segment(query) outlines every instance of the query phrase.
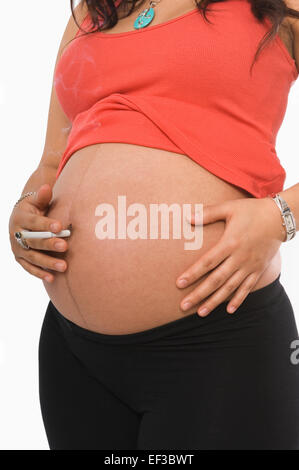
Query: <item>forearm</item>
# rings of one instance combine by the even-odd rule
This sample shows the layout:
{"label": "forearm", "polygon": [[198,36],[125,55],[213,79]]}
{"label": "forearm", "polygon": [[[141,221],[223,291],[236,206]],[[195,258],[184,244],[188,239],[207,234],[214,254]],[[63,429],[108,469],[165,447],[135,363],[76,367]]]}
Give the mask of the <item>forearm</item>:
{"label": "forearm", "polygon": [[25,194],[26,192],[38,190],[39,187],[44,184],[49,184],[53,188],[56,178],[56,174],[57,170],[54,166],[50,166],[42,164],[37,167],[37,168],[32,174],[26,183],[22,191],[21,195]]}
{"label": "forearm", "polygon": [[299,183],[298,183],[293,186],[283,191],[280,191],[279,194],[284,198],[291,210],[295,219],[296,223],[296,231],[298,231],[299,229]]}

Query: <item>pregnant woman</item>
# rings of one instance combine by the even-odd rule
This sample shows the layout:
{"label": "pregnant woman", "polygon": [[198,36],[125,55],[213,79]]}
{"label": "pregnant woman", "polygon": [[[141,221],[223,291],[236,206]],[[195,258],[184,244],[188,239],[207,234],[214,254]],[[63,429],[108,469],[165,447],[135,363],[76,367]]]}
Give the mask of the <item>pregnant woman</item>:
{"label": "pregnant woman", "polygon": [[[275,151],[275,141],[285,113],[290,88],[298,77],[299,51],[299,1],[261,0],[196,1],[192,0],[133,1],[83,0],[75,7],[71,1],[72,13],[61,42],[55,69],[45,146],[39,166],[28,181],[10,217],[11,245],[17,261],[26,271],[42,279],[50,299],[43,324],[39,347],[41,408],[50,449],[198,449],[299,449],[299,368],[292,359],[293,346],[298,336],[292,305],[280,281],[281,265],[279,246],[293,238],[299,225],[299,184],[284,190],[285,172]],[[58,236],[44,239],[25,238],[23,231],[53,231]],[[57,233],[71,225],[71,235],[66,239]]]}

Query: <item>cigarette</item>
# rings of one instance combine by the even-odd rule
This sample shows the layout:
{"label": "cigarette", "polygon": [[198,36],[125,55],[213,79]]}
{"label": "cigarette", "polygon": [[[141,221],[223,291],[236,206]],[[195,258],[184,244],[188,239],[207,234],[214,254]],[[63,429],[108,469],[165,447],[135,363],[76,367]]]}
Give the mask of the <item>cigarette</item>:
{"label": "cigarette", "polygon": [[22,238],[25,239],[44,239],[57,237],[59,238],[68,237],[72,234],[70,230],[63,230],[60,232],[56,233],[47,231],[43,232],[33,231],[21,231]]}

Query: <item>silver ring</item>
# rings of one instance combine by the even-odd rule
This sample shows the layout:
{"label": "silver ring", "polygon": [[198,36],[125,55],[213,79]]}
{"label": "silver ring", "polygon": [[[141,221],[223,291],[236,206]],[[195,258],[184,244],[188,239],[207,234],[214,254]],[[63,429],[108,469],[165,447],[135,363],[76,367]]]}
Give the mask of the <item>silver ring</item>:
{"label": "silver ring", "polygon": [[15,232],[14,236],[16,240],[22,247],[23,248],[27,250],[31,249],[30,248],[25,240],[22,236],[22,233],[20,232]]}

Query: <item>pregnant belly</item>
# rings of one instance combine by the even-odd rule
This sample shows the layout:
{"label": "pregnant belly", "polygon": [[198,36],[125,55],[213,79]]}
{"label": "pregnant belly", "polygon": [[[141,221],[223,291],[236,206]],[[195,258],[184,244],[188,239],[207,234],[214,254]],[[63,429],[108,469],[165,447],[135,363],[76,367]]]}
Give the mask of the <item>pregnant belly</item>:
{"label": "pregnant belly", "polygon": [[[85,328],[107,334],[128,334],[157,326],[195,312],[198,305],[185,312],[180,309],[180,301],[202,281],[205,275],[194,285],[182,290],[177,288],[175,282],[177,277],[218,241],[224,231],[224,222],[220,221],[190,232],[190,225],[184,221],[184,210],[195,209],[195,204],[210,204],[243,197],[252,197],[246,191],[222,180],[201,167],[187,156],[161,150],[120,143],[104,143],[86,147],[73,154],[54,185],[52,203],[47,214],[62,221],[64,228],[71,222],[73,227],[68,251],[60,256],[68,262],[68,269],[63,273],[55,273],[54,283],[44,285],[51,300],[62,315]],[[254,288],[261,288],[275,279],[280,271],[280,256],[279,251]],[[159,204],[164,204],[164,220],[157,208]],[[167,208],[175,208],[168,219]]]}

